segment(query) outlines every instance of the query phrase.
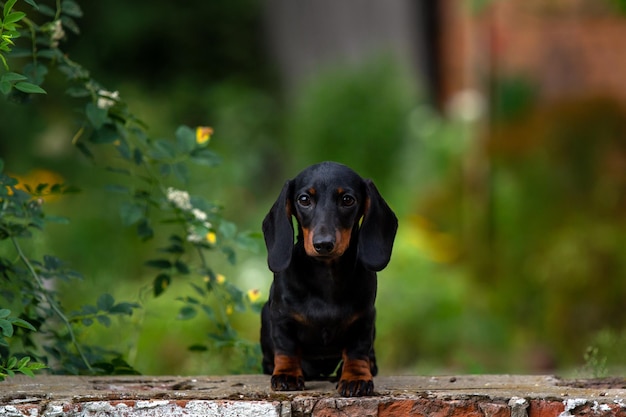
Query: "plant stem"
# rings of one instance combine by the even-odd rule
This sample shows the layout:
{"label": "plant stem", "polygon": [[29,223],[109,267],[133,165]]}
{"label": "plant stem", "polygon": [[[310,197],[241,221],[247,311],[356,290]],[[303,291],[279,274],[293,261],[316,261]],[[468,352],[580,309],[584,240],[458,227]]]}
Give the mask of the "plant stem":
{"label": "plant stem", "polygon": [[20,259],[25,265],[34,279],[49,305],[64,324],[70,336],[71,341],[85,365],[90,372],[93,372],[93,369],[89,362],[82,351],[82,350],[76,339],[73,329],[69,320],[61,310],[57,303],[45,288],[43,282],[28,259],[23,252],[19,244],[14,236],[11,236],[11,240],[18,253]]}

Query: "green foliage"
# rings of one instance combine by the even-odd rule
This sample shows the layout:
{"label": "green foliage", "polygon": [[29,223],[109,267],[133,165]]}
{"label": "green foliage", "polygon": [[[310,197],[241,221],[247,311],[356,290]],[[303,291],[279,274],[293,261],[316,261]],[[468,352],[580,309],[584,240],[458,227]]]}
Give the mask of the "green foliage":
{"label": "green foliage", "polygon": [[608,0],[618,12],[622,14],[626,14],[626,0]]}
{"label": "green foliage", "polygon": [[[7,61],[7,55],[11,52],[17,38],[21,36],[19,29],[21,26],[19,21],[31,22],[26,19],[26,13],[13,10],[17,0],[9,0],[4,3],[2,20],[0,18],[0,59],[6,72],[0,72],[0,93],[7,95],[14,89],[27,94],[45,94],[45,91],[38,85],[32,82],[27,76],[10,71],[9,65]],[[32,0],[23,0],[35,9],[39,6]]]}
{"label": "green foliage", "polygon": [[[65,312],[54,289],[56,280],[73,281],[83,278],[80,274],[68,268],[63,261],[53,255],[44,255],[42,260],[34,259],[26,254],[22,241],[30,239],[43,230],[47,222],[57,222],[66,220],[46,216],[43,210],[44,200],[52,196],[76,192],[74,188],[61,184],[39,184],[34,188],[15,179],[0,171],[0,242],[9,242],[13,247],[13,251],[5,250],[0,258],[0,270],[4,283],[0,296],[19,313],[19,318],[8,318],[9,310],[3,309],[2,327],[4,340],[0,344],[4,346],[0,359],[6,358],[4,367],[8,376],[17,371],[28,374],[43,367],[37,362],[30,362],[31,357],[39,358],[56,372],[81,373],[85,372],[98,373],[95,362],[106,361],[104,354],[85,355],[85,350],[94,351],[91,347],[81,345],[76,336],[82,326],[90,326],[94,318],[103,324],[110,325],[110,315],[131,314],[139,305],[132,303],[116,303],[108,294],[99,298],[96,308],[87,306],[78,312]],[[16,325],[40,333],[38,338],[27,332],[14,333],[10,325]],[[4,168],[4,162],[0,161],[0,169]]]}
{"label": "green foliage", "polygon": [[[10,14],[15,1],[5,3],[4,29],[14,28],[8,46],[2,49],[6,72],[1,75],[0,86],[4,95],[19,101],[30,94],[45,92],[41,87],[51,69],[65,75],[66,93],[79,104],[80,126],[71,141],[81,153],[95,164],[104,159],[104,169],[119,175],[119,183],[107,184],[106,189],[119,197],[119,215],[122,226],[135,228],[138,238],[145,241],[170,235],[166,245],[158,250],[158,255],[144,262],[145,267],[155,271],[151,289],[155,297],[163,296],[175,279],[196,279],[202,284],[191,284],[195,292],[201,291],[205,301],[201,308],[215,326],[203,348],[243,347],[244,363],[256,362],[259,353],[256,344],[242,340],[230,322],[232,311],[258,310],[258,306],[239,288],[229,283],[216,288],[210,283],[218,278],[207,258],[214,253],[222,253],[231,264],[236,262],[235,247],[250,249],[256,246],[256,236],[240,232],[233,223],[222,218],[221,207],[183,189],[189,183],[192,167],[213,168],[222,161],[209,147],[212,128],[202,126],[195,128],[180,125],[172,138],[154,138],[149,135],[146,124],[134,115],[119,93],[106,90],[79,64],[71,60],[58,46],[68,31],[79,34],[75,18],[83,16],[79,5],[71,0],[56,1],[54,8],[27,0],[45,23],[37,24],[23,13]],[[47,216],[42,209],[47,197],[75,192],[75,188],[62,184],[24,184],[8,175],[0,173],[0,241],[10,242],[14,248],[0,257],[1,272],[8,283],[0,295],[20,316],[14,324],[32,323],[38,337],[24,332],[4,334],[8,339],[5,366],[6,374],[17,371],[27,373],[38,366],[25,357],[36,357],[49,366],[53,372],[80,374],[113,374],[138,372],[123,359],[122,352],[85,341],[88,328],[96,324],[106,327],[114,326],[113,318],[130,316],[143,305],[139,302],[119,302],[109,293],[101,294],[94,304],[86,304],[73,311],[65,310],[56,289],[58,282],[80,280],[82,275],[72,270],[60,259],[52,255],[44,255],[41,260],[29,256],[24,241],[43,231],[46,222],[70,223],[68,219]],[[28,59],[20,72],[9,72],[9,63]],[[32,42],[30,47],[14,47],[12,40],[19,36]],[[192,307],[181,310],[180,319],[192,319]],[[9,26],[22,19],[28,29],[19,32],[19,26]],[[197,344],[189,350],[199,351]],[[5,165],[0,160],[0,172]]]}
{"label": "green foliage", "polygon": [[289,116],[288,134],[290,141],[288,145],[295,160],[302,166],[325,160],[334,160],[347,164],[363,175],[376,178],[378,186],[384,189],[403,149],[407,135],[405,120],[417,101],[410,78],[394,60],[383,57],[376,57],[363,67],[324,71],[313,79],[299,96],[299,101]]}
{"label": "green foliage", "polygon": [[11,316],[11,311],[7,309],[0,309],[0,381],[4,380],[7,376],[13,376],[17,373],[21,373],[29,376],[33,376],[33,372],[45,368],[44,364],[37,362],[33,362],[30,357],[26,356],[19,358],[16,356],[9,356],[5,358],[1,351],[9,346],[7,339],[13,337],[14,333],[14,328],[17,327],[33,331],[37,330],[31,324],[24,320]]}
{"label": "green foliage", "polygon": [[602,378],[608,376],[607,364],[606,366],[607,360],[606,356],[600,356],[600,351],[598,347],[594,346],[589,346],[586,350],[584,355],[584,359],[585,363],[583,369],[583,373],[586,375],[590,375],[594,378]]}

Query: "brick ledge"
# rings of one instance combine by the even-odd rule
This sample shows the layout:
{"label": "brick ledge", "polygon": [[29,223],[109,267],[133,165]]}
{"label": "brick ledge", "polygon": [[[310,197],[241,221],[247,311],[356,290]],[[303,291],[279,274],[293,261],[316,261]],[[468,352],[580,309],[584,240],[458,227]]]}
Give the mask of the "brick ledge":
{"label": "brick ledge", "polygon": [[559,379],[552,376],[478,375],[420,377],[416,376],[375,377],[376,396],[363,398],[342,398],[335,392],[333,383],[320,381],[307,382],[307,391],[283,393],[269,390],[269,377],[261,375],[214,377],[158,377],[140,376],[96,377],[40,376],[34,378],[16,377],[0,383],[0,417],[126,416],[130,417],[159,416],[222,416],[315,417],[340,415],[365,417],[402,416],[540,417],[585,415],[590,416],[626,416],[626,388],[581,388],[563,385]]}

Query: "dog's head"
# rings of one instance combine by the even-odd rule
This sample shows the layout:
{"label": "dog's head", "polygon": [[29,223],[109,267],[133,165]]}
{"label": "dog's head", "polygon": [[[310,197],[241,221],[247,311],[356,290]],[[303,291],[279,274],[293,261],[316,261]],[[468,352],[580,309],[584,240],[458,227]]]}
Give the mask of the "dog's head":
{"label": "dog's head", "polygon": [[372,181],[362,178],[347,166],[331,162],[325,162],[308,167],[293,179],[286,182],[278,198],[263,221],[263,231],[268,251],[268,262],[270,270],[277,273],[284,270],[290,265],[294,243],[294,230],[292,222],[292,215],[296,218],[306,254],[321,261],[332,261],[340,258],[354,241],[358,234],[357,255],[366,268],[373,271],[380,271],[388,264],[397,227],[397,218],[381,196]]}

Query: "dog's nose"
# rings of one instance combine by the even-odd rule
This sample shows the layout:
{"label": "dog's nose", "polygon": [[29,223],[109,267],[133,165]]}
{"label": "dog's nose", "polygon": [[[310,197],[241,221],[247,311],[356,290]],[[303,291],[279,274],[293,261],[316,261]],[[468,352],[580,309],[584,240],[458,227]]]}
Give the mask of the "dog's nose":
{"label": "dog's nose", "polygon": [[331,253],[334,248],[334,241],[328,238],[319,238],[321,239],[313,241],[313,246],[317,253],[321,255],[326,255],[330,253]]}

